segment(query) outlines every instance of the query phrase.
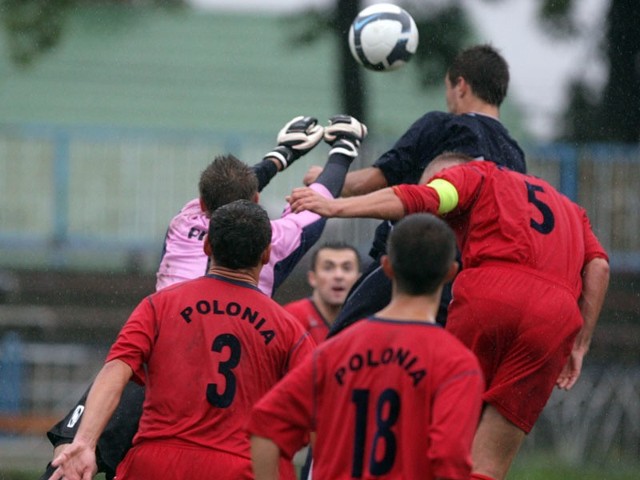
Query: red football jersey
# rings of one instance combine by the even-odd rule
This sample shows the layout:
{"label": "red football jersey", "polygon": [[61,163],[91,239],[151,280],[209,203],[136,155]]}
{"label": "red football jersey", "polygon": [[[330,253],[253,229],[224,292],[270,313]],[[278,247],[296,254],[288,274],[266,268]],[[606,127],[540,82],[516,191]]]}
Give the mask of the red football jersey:
{"label": "red football jersey", "polygon": [[134,370],[134,379],[146,385],[145,406],[134,445],[149,440],[170,438],[173,443],[209,448],[250,459],[249,444],[244,425],[251,409],[258,399],[315,348],[313,341],[297,322],[274,301],[251,285],[214,275],[207,276],[168,287],[148,297],[139,304],[122,329],[106,360],[118,359],[127,363]]}
{"label": "red football jersey", "polygon": [[[608,258],[603,248],[593,233],[585,211],[542,179],[509,170],[487,161],[475,161],[448,168],[436,174],[434,178],[442,178],[454,186],[458,195],[458,206],[444,217],[456,233],[464,268],[472,268],[491,261],[506,262],[532,268],[567,286],[578,296],[581,290],[581,272],[584,264],[596,257]],[[437,191],[427,185],[402,185],[393,188],[405,207],[406,213],[426,212],[437,213],[440,201]]]}
{"label": "red football jersey", "polygon": [[420,322],[401,322],[369,317],[320,345],[314,354],[289,374],[257,404],[252,413],[248,428],[253,434],[273,439],[286,454],[290,455],[303,445],[306,432],[317,431],[317,438],[313,448],[313,477],[330,479],[373,478],[433,478],[439,476],[454,479],[468,479],[471,469],[470,448],[480,412],[483,381],[476,357],[454,337],[437,325]]}
{"label": "red football jersey", "polygon": [[311,298],[304,298],[284,305],[284,309],[292,315],[298,320],[305,330],[309,332],[311,336],[318,345],[325,340],[329,332],[329,325],[313,302]]}

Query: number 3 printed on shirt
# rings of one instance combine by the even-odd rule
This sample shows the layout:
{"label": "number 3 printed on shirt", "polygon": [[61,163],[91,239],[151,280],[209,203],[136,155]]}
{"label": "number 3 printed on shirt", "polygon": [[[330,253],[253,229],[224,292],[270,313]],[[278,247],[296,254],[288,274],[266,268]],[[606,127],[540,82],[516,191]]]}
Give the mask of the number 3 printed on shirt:
{"label": "number 3 printed on shirt", "polygon": [[536,193],[540,192],[544,193],[544,189],[538,185],[531,184],[525,181],[527,188],[528,198],[528,202],[533,204],[542,214],[542,222],[540,223],[533,219],[530,219],[530,226],[535,230],[542,234],[549,234],[554,229],[555,223],[555,217],[550,207],[540,199],[536,197]]}
{"label": "number 3 printed on shirt", "polygon": [[232,370],[238,365],[241,355],[241,344],[237,337],[231,334],[221,334],[214,339],[212,346],[212,352],[222,352],[223,348],[227,347],[230,351],[228,360],[218,363],[218,372],[225,377],[225,386],[222,392],[218,394],[218,386],[215,382],[207,385],[206,395],[209,403],[215,407],[226,408],[231,405],[235,396],[237,386],[236,383],[236,378]]}
{"label": "number 3 printed on shirt", "polygon": [[[395,460],[397,449],[396,437],[391,429],[397,421],[400,411],[400,397],[397,391],[390,389],[386,389],[380,395],[377,401],[375,416],[377,428],[373,440],[369,457],[369,470],[371,475],[378,476],[388,473],[392,468]],[[352,393],[352,400],[356,408],[354,445],[351,478],[362,478],[363,470],[365,455],[365,446],[366,442],[370,391],[365,389],[355,389]],[[382,458],[377,458],[378,453],[383,453]]]}

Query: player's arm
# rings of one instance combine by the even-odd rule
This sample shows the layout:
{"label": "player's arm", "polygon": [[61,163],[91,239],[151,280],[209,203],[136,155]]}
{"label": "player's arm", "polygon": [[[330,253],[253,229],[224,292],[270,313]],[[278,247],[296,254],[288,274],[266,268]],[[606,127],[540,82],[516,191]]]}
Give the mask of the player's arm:
{"label": "player's arm", "polygon": [[365,168],[350,172],[347,174],[342,192],[342,196],[347,197],[366,194],[387,187],[388,183],[386,178],[378,167],[367,167]]}
{"label": "player's arm", "polygon": [[[346,197],[358,195],[362,195],[387,187],[388,183],[381,171],[375,167],[368,167],[350,172],[346,176],[343,188],[340,195]],[[323,172],[323,168],[319,166],[311,166],[303,178],[303,183],[308,186],[317,181],[319,175]]]}
{"label": "player's arm", "polygon": [[308,210],[316,213],[324,217],[330,217],[351,218],[358,217],[397,220],[403,217],[405,213],[402,201],[397,197],[392,188],[387,188],[365,195],[345,198],[327,199],[308,187],[294,189],[287,199],[293,211],[298,212]]}
{"label": "player's arm", "polygon": [[436,390],[432,396],[432,418],[428,427],[429,443],[430,447],[428,452],[435,477],[444,479],[453,478],[468,478],[471,468],[470,458],[472,445],[482,408],[482,394],[484,390],[484,380],[477,359],[468,351],[466,359],[461,358],[459,353],[453,348],[451,355],[458,354],[457,366],[450,363],[439,368],[447,368],[451,373],[441,378],[440,384],[435,386]]}
{"label": "player's arm", "polygon": [[581,294],[578,302],[584,323],[582,328],[577,336],[569,359],[557,381],[557,386],[562,389],[569,390],[577,381],[581,372],[583,360],[589,349],[591,341],[604,301],[609,282],[610,270],[608,261],[601,257],[596,257],[587,263],[583,268],[582,277],[583,284]]}
{"label": "player's arm", "polygon": [[285,169],[298,159],[313,149],[323,138],[324,132],[324,128],[318,124],[316,118],[308,116],[297,116],[285,124],[279,132],[277,136],[278,145],[265,155],[262,161],[252,167],[258,179],[258,190],[261,191],[278,172]]}
{"label": "player's arm", "polygon": [[84,414],[74,440],[65,451],[53,460],[52,465],[57,468],[50,480],[58,480],[66,476],[73,478],[74,473],[84,480],[92,478],[97,471],[95,451],[98,440],[108,421],[116,408],[126,384],[132,376],[132,369],[125,363],[119,360],[113,360],[106,363],[98,374],[88,395]]}
{"label": "player's arm", "polygon": [[275,442],[268,438],[253,435],[251,438],[251,452],[254,474],[256,480],[278,480],[279,476],[279,472],[278,468],[280,456],[280,452],[279,448]]}
{"label": "player's arm", "polygon": [[315,421],[312,417],[314,411],[314,379],[319,378],[314,373],[314,353],[291,371],[253,406],[247,425],[247,430],[252,437],[258,437],[271,440],[277,447],[280,455],[290,458],[308,442],[310,432]]}
{"label": "player's arm", "polygon": [[[287,277],[303,256],[320,239],[327,220],[310,211],[293,213],[288,207],[281,217],[272,223],[272,247],[270,263],[277,264],[271,286],[263,285],[273,292]],[[351,164],[358,154],[360,144],[367,134],[367,127],[355,118],[345,115],[335,115],[329,119],[329,124],[325,129],[324,139],[331,147],[326,165],[321,174],[310,187],[323,197],[332,198],[339,195],[343,185],[345,176]]]}

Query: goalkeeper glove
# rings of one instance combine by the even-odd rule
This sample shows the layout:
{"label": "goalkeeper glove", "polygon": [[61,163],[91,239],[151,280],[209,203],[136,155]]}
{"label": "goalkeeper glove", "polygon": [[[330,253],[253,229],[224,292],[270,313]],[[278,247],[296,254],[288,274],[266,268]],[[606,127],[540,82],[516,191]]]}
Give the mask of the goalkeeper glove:
{"label": "goalkeeper glove", "polygon": [[271,152],[267,153],[264,158],[273,157],[277,159],[281,165],[283,170],[296,160],[310,151],[322,140],[324,131],[323,127],[317,124],[317,118],[306,116],[297,116],[287,123],[280,131],[277,136],[278,146],[274,148]]}
{"label": "goalkeeper glove", "polygon": [[360,122],[356,119],[348,115],[334,115],[329,120],[329,125],[325,128],[324,137],[325,142],[331,145],[330,155],[334,153],[339,153],[353,158],[357,157],[361,141],[366,137],[368,131],[366,125]]}

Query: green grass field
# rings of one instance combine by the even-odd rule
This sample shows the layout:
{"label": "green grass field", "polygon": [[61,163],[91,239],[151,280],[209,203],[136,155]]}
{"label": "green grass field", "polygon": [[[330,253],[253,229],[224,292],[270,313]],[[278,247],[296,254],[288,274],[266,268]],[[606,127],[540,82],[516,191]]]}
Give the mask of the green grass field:
{"label": "green grass field", "polygon": [[609,463],[598,465],[585,465],[573,466],[562,462],[550,456],[535,456],[529,455],[516,458],[507,480],[635,480],[640,479],[640,463],[623,462]]}
{"label": "green grass field", "polygon": [[[507,480],[638,480],[640,476],[640,464],[619,463],[599,466],[572,466],[564,465],[556,460],[544,457],[534,458],[527,457],[516,461]],[[0,480],[38,480],[42,471],[0,471]],[[103,480],[105,476],[99,475],[96,479]]]}

